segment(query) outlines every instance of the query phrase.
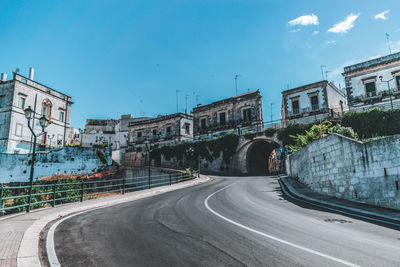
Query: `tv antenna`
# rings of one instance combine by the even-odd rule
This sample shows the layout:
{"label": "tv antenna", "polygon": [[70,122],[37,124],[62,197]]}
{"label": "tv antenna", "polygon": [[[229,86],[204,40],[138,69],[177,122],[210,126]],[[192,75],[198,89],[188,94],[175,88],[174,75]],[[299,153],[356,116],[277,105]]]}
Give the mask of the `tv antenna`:
{"label": "tv antenna", "polygon": [[235,87],[236,91],[234,92],[236,92],[235,96],[238,95],[238,81],[237,83],[238,77],[241,77],[241,75],[237,74],[236,73],[234,78],[235,80]]}
{"label": "tv antenna", "polygon": [[392,54],[391,48],[390,44],[389,35],[388,33],[385,33],[386,36],[389,49],[389,53]]}

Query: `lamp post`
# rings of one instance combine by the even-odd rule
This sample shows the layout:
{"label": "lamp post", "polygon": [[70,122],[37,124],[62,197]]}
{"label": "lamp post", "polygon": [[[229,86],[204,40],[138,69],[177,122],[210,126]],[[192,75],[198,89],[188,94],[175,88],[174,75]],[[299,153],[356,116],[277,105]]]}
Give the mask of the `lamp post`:
{"label": "lamp post", "polygon": [[146,149],[147,151],[148,167],[148,176],[149,190],[151,187],[151,171],[150,154],[150,143],[147,139],[145,142]]}
{"label": "lamp post", "polygon": [[44,130],[48,125],[48,119],[46,119],[44,115],[39,119],[40,126],[42,127],[42,132],[38,134],[35,134],[35,133],[31,127],[30,123],[31,119],[33,119],[35,115],[35,112],[31,109],[30,105],[28,108],[24,110],[25,116],[28,122],[28,127],[32,134],[34,143],[33,144],[33,148],[31,161],[31,165],[29,183],[29,192],[28,201],[27,212],[31,211],[30,210],[31,203],[32,197],[32,188],[33,184],[34,168],[36,152],[36,147],[37,137],[38,137],[44,134]]}
{"label": "lamp post", "polygon": [[49,142],[50,148],[51,150],[52,144],[52,140],[55,136],[54,133],[52,136],[48,135]]}
{"label": "lamp post", "polygon": [[382,82],[386,82],[388,87],[389,94],[391,106],[392,111],[393,109],[392,95],[391,91],[389,82],[390,83],[395,78],[393,74],[392,75],[392,79],[390,79],[386,81],[384,81],[382,76],[379,76],[380,81]]}

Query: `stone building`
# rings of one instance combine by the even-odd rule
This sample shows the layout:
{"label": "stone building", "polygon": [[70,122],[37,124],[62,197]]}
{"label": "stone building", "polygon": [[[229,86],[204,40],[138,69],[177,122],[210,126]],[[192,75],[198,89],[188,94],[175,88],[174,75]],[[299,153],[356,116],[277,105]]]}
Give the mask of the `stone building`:
{"label": "stone building", "polygon": [[30,106],[35,112],[32,128],[37,132],[41,132],[41,128],[39,124],[39,118],[44,115],[49,121],[49,126],[44,130],[46,131],[38,140],[38,144],[44,146],[50,146],[50,139],[54,146],[64,146],[66,142],[66,134],[67,130],[70,126],[70,117],[72,101],[71,97],[33,80],[34,71],[31,67],[29,78],[13,72],[13,79],[7,81],[7,74],[1,73],[0,88],[0,152],[7,153],[28,153],[32,149],[33,141],[32,135],[27,125],[27,120],[24,114],[24,110]]}
{"label": "stone building", "polygon": [[285,127],[291,123],[295,122],[305,124],[329,117],[338,117],[348,110],[347,100],[343,92],[332,83],[324,81],[314,83],[287,90],[282,92],[282,106],[281,110],[282,114],[282,126]]}
{"label": "stone building", "polygon": [[195,139],[211,138],[223,135],[229,132],[238,132],[242,133],[252,131],[257,132],[263,130],[262,107],[261,96],[259,90],[257,90],[225,99],[205,105],[199,105],[193,109],[193,117],[194,135]]}
{"label": "stone building", "polygon": [[368,109],[372,107],[382,107],[386,109],[395,108],[400,108],[400,52],[396,53],[370,60],[349,66],[345,67],[343,75],[345,80],[347,94],[350,110],[355,110],[360,111]]}
{"label": "stone building", "polygon": [[134,151],[143,151],[145,141],[147,141],[154,145],[159,146],[193,140],[193,119],[191,115],[179,113],[168,115],[160,115],[156,118],[152,118],[145,120],[134,122],[130,122],[128,127],[129,129],[129,135],[130,139],[129,142]]}

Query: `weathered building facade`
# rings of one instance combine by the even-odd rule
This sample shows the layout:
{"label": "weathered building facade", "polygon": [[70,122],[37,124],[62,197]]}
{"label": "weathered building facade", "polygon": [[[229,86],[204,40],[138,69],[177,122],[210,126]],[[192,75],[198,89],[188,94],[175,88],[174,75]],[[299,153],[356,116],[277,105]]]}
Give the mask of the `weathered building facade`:
{"label": "weathered building facade", "polygon": [[324,81],[314,83],[287,90],[282,92],[282,106],[281,110],[282,114],[282,126],[285,127],[291,123],[295,122],[304,124],[308,123],[329,117],[333,117],[342,116],[348,109],[347,100],[343,92],[332,83]]}
{"label": "weathered building facade", "polygon": [[193,119],[194,135],[195,139],[199,139],[210,138],[223,135],[229,132],[233,132],[242,133],[252,131],[257,132],[263,130],[262,107],[261,96],[259,90],[235,96],[205,105],[199,105],[193,109]]}
{"label": "weathered building facade", "polygon": [[351,110],[363,111],[373,107],[382,107],[386,109],[395,108],[400,108],[400,52],[396,53],[374,59],[349,66],[345,67],[343,75],[345,79],[346,88],[349,105]]}
{"label": "weathered building facade", "polygon": [[191,115],[179,113],[168,115],[161,115],[156,118],[153,118],[129,123],[129,142],[134,151],[143,151],[145,141],[147,141],[158,146],[186,141],[193,141],[193,119]]}
{"label": "weathered building facade", "polygon": [[49,126],[44,130],[46,131],[38,140],[38,145],[49,146],[51,141],[54,146],[64,146],[66,143],[66,133],[70,125],[70,117],[72,101],[70,96],[66,95],[33,80],[33,69],[31,68],[29,78],[23,76],[17,73],[13,73],[13,79],[7,81],[7,74],[1,74],[0,87],[0,153],[28,153],[32,149],[33,141],[32,135],[27,125],[27,120],[24,114],[24,110],[30,106],[35,112],[32,128],[37,132],[41,132],[41,128],[39,124],[39,118],[45,116],[49,121]]}

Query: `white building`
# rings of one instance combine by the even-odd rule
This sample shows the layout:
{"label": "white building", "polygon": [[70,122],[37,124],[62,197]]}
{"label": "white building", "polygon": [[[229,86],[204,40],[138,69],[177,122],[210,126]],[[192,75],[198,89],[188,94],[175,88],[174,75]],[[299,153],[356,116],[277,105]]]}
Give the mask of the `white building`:
{"label": "white building", "polygon": [[84,132],[82,134],[81,139],[82,143],[82,147],[90,147],[107,144],[111,146],[112,152],[112,158],[115,162],[120,163],[122,153],[124,153],[128,145],[128,141],[129,137],[128,127],[129,123],[134,122],[150,119],[141,117],[135,118],[129,114],[127,115],[121,115],[121,118],[117,120],[113,119],[108,119],[104,120],[98,119],[87,119]]}
{"label": "white building", "polygon": [[309,123],[330,117],[338,117],[348,110],[347,100],[343,92],[332,83],[324,81],[314,83],[287,90],[282,92],[282,126],[285,127],[291,123],[295,122],[304,124]]}
{"label": "white building", "polygon": [[353,65],[345,67],[343,75],[345,79],[347,95],[349,104],[351,110],[356,110],[360,111],[368,109],[372,107],[382,107],[386,109],[395,108],[400,108],[400,52],[398,53],[392,54]]}
{"label": "white building", "polygon": [[29,78],[23,76],[17,73],[13,73],[13,80],[7,80],[7,76],[4,72],[1,76],[0,85],[0,153],[28,153],[32,149],[33,141],[32,135],[27,125],[27,120],[24,114],[24,110],[30,106],[35,112],[34,120],[32,127],[35,132],[41,132],[41,128],[39,124],[39,118],[44,115],[49,121],[49,126],[45,129],[45,133],[37,141],[39,146],[63,146],[66,142],[66,132],[70,125],[70,115],[72,102],[71,97],[44,85],[33,80],[33,68],[31,68]]}

